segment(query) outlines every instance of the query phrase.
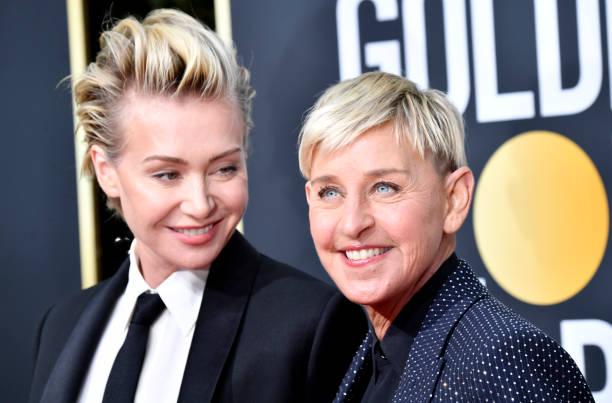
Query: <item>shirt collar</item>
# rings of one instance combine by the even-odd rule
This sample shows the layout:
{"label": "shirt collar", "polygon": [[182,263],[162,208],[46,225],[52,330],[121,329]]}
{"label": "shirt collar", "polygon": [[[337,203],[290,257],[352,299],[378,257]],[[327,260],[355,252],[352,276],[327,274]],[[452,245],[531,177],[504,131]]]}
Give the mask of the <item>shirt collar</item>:
{"label": "shirt collar", "polygon": [[[134,238],[129,251],[130,266],[128,276],[128,282],[124,296],[131,312],[135,305],[136,300],[141,293],[148,291],[159,294],[173,320],[185,336],[189,335],[195,325],[199,312],[206,282],[209,272],[208,268],[199,270],[178,270],[173,273],[155,289],[150,288],[144,279],[139,269],[139,261],[135,252],[136,240]],[[126,322],[126,328],[130,322]]]}
{"label": "shirt collar", "polygon": [[403,371],[412,345],[421,327],[427,313],[435,297],[448,277],[458,264],[458,260],[454,252],[440,267],[425,284],[411,299],[402,309],[389,328],[382,341],[377,340],[373,343],[372,354],[377,345],[391,363],[395,371],[400,375]]}

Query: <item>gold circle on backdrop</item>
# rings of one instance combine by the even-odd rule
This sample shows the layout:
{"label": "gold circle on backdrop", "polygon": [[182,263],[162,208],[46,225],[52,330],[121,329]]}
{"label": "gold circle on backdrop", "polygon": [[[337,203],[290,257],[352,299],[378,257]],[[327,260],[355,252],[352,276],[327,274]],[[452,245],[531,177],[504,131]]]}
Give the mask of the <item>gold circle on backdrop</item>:
{"label": "gold circle on backdrop", "polygon": [[507,292],[521,301],[538,305],[548,305],[560,303],[574,296],[587,285],[597,271],[606,249],[609,227],[609,210],[605,188],[596,167],[586,153],[572,141],[557,133],[545,131],[531,131],[514,137],[502,145],[491,157],[481,174],[475,194],[473,220],[476,243],[484,264],[495,281]]}

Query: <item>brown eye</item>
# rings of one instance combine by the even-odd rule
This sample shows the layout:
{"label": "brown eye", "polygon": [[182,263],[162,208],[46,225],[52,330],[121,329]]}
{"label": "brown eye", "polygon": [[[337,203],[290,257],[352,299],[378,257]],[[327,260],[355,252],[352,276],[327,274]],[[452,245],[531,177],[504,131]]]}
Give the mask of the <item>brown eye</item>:
{"label": "brown eye", "polygon": [[236,166],[232,165],[228,166],[226,166],[219,169],[218,172],[222,175],[226,176],[230,176],[237,172],[238,168]]}
{"label": "brown eye", "polygon": [[162,181],[171,181],[175,180],[179,178],[179,174],[176,172],[169,171],[167,172],[162,172],[154,174],[153,177]]}

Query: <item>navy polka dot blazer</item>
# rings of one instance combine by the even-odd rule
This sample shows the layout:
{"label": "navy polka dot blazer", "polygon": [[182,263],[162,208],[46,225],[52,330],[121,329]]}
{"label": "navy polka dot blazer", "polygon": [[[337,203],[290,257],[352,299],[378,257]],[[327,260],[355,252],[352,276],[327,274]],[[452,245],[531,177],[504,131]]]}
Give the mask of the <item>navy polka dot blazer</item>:
{"label": "navy polka dot blazer", "polygon": [[[458,265],[439,290],[430,307],[411,349],[392,402],[594,402],[593,397],[584,378],[569,355],[552,339],[491,296],[478,280],[466,262],[459,260]],[[368,333],[356,354],[335,398],[335,402],[353,402],[359,399],[351,393],[351,388],[361,376],[366,376],[370,350],[374,337],[372,333]]]}

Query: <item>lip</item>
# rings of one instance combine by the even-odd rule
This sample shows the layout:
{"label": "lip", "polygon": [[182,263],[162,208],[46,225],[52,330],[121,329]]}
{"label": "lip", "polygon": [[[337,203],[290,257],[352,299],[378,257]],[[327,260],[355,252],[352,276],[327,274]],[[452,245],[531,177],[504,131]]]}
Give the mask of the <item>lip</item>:
{"label": "lip", "polygon": [[[369,265],[374,264],[382,260],[386,257],[388,252],[394,248],[386,246],[374,246],[366,245],[368,246],[352,247],[346,248],[339,251],[343,260],[344,260],[345,264],[351,267],[361,267]],[[359,251],[368,249],[383,249],[384,251],[380,254],[363,259],[357,260],[351,260],[346,256],[346,252]]]}
{"label": "lip", "polygon": [[[221,220],[201,226],[189,226],[167,227],[178,240],[183,243],[190,246],[200,246],[210,242],[214,238]],[[198,233],[193,233],[206,228],[207,227],[211,227],[206,232]],[[190,231],[191,233],[187,233],[184,231]]]}

